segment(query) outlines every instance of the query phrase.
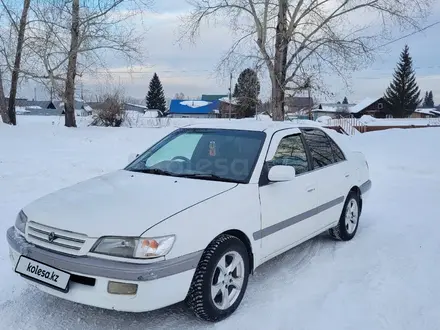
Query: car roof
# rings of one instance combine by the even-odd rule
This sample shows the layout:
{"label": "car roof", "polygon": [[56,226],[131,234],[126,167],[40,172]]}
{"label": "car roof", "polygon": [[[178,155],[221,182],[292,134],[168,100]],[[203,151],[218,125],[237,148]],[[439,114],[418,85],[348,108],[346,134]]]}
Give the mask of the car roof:
{"label": "car roof", "polygon": [[197,124],[192,124],[182,127],[185,128],[197,128],[220,129],[242,130],[255,131],[261,131],[270,134],[277,131],[285,129],[291,129],[305,127],[314,127],[323,128],[320,124],[316,122],[308,120],[278,121],[267,120],[245,119],[210,119],[205,122]]}

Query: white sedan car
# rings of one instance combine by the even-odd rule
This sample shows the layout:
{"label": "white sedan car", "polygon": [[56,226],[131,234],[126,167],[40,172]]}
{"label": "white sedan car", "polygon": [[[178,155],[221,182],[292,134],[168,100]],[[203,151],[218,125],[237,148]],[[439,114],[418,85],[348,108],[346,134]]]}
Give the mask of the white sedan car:
{"label": "white sedan car", "polygon": [[7,231],[13,269],[31,284],[52,295],[80,303],[118,311],[141,312],[160,308],[185,300],[190,309],[200,318],[210,321],[218,321],[227,317],[237,309],[246,291],[249,275],[265,262],[326,230],[337,240],[350,241],[356,234],[364,201],[371,186],[367,161],[362,153],[351,150],[341,143],[343,136],[333,131],[313,126],[268,122],[233,121],[225,124],[197,125],[177,129],[138,156],[124,169],[88,180],[45,196],[24,207],[19,213],[14,226]]}

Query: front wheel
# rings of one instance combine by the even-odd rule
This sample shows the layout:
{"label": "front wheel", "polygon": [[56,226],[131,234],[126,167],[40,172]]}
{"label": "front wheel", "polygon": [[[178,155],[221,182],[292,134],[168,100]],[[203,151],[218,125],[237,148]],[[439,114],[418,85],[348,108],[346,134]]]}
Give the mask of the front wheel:
{"label": "front wheel", "polygon": [[249,256],[246,247],[241,240],[233,236],[227,235],[220,235],[207,247],[202,256],[193,278],[193,280],[186,301],[190,309],[194,312],[196,316],[204,320],[214,322],[224,319],[231,315],[237,308],[241,302],[247,287],[249,272]]}
{"label": "front wheel", "polygon": [[334,238],[338,240],[347,241],[351,240],[355,235],[357,231],[359,222],[360,212],[360,202],[359,195],[353,192],[350,192],[347,198],[341,215],[337,226],[329,230],[330,235]]}

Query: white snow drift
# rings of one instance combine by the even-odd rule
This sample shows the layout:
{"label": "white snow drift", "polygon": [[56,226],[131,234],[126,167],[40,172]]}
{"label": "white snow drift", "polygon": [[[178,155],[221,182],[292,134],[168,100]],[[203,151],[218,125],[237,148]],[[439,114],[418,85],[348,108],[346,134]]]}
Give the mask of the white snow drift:
{"label": "white snow drift", "polygon": [[[439,329],[440,291],[440,268],[436,261],[440,252],[438,205],[440,197],[440,150],[436,141],[440,141],[440,128],[393,130],[362,134],[353,137],[351,142],[366,154],[374,184],[360,223],[358,234],[349,244],[331,241],[325,234],[286,253],[262,266],[250,280],[247,292],[240,307],[233,316],[214,327],[221,329],[290,329],[365,329]],[[20,126],[12,128],[5,125],[0,128],[0,229],[4,234],[22,206],[43,195],[83,180],[124,166],[129,153],[143,150],[172,129],[88,128],[66,129],[56,120],[46,118],[39,120],[30,117],[21,119]],[[205,329],[211,326],[196,320],[179,304],[154,312],[135,315],[87,307],[49,296],[25,284],[10,268],[6,235],[0,242],[0,316],[3,329],[140,329]]]}

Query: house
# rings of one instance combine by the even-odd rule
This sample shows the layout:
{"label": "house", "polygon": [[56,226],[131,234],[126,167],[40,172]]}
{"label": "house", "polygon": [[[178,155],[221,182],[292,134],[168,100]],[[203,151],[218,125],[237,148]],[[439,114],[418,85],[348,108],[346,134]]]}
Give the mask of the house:
{"label": "house", "polygon": [[[78,116],[82,117],[89,116],[93,114],[93,108],[87,103],[83,100],[79,99],[75,99],[74,107],[75,115]],[[65,113],[64,108],[64,102],[59,102],[59,106],[62,110],[62,111],[61,115]]]}
{"label": "house", "polygon": [[237,98],[231,97],[231,101],[228,96],[226,96],[219,99],[220,103],[220,107],[219,108],[221,117],[224,118],[229,118],[229,115],[232,119],[237,117],[238,107],[238,102]]}
{"label": "house", "polygon": [[201,100],[178,100],[176,99],[171,101],[168,116],[174,118],[216,118],[220,117],[220,101],[218,100],[210,102]]}
{"label": "house", "polygon": [[211,102],[216,101],[217,101],[223,98],[226,98],[230,95],[224,94],[226,95],[218,95],[202,94],[201,99],[203,101]]}
{"label": "house", "polygon": [[124,110],[127,111],[135,111],[141,113],[145,113],[146,109],[147,111],[147,106],[145,105],[130,103],[124,103]]}
{"label": "house", "polygon": [[313,117],[313,121],[323,116],[334,118],[339,118],[344,117],[351,116],[351,114],[350,109],[356,105],[357,104],[351,104],[331,103],[321,103],[318,107],[312,110]]}
{"label": "house", "polygon": [[356,104],[323,103],[313,110],[312,111],[314,120],[318,119],[318,118],[323,116],[333,118],[344,118],[349,117],[360,118],[364,115],[369,115],[376,118],[386,118],[390,115],[385,102],[382,97],[378,98],[366,98],[360,102]]}
{"label": "house", "polygon": [[[77,116],[83,117],[92,115],[93,111],[92,107],[89,105],[84,101],[80,99],[75,99],[74,108],[76,117]],[[64,102],[61,102],[60,105],[62,108],[62,114],[64,114]]]}
{"label": "house", "polygon": [[291,114],[306,110],[307,110],[313,107],[314,103],[314,102],[313,98],[305,97],[286,97],[285,100],[285,113],[287,114]]}
{"label": "house", "polygon": [[366,98],[354,106],[350,108],[350,113],[356,118],[360,118],[364,115],[369,115],[376,118],[385,118],[391,115],[384,100],[382,96],[378,98]]}
{"label": "house", "polygon": [[[45,101],[37,101],[21,98],[16,100],[16,110],[17,114],[26,115],[49,116],[59,116],[64,114],[64,102],[59,100]],[[77,116],[87,116],[92,114],[93,108],[84,101],[76,98],[75,103],[75,112]],[[9,98],[6,98],[7,103],[8,102]]]}
{"label": "house", "polygon": [[146,105],[137,104],[131,103],[124,103],[124,107],[125,111],[134,111],[145,114],[148,117],[154,118],[160,116],[158,115],[163,115],[163,111],[156,109],[148,109]]}
{"label": "house", "polygon": [[440,110],[436,108],[417,108],[411,115],[410,117],[413,118],[435,118],[440,117]]}
{"label": "house", "polygon": [[[22,115],[26,115],[49,116],[57,116],[61,115],[62,110],[60,106],[60,101],[37,101],[29,100],[22,98],[19,99],[16,99],[16,113]],[[7,102],[10,99],[6,98]]]}
{"label": "house", "polygon": [[105,109],[106,105],[106,101],[102,101],[104,102],[88,102],[88,105],[96,111],[97,110],[101,110]]}

